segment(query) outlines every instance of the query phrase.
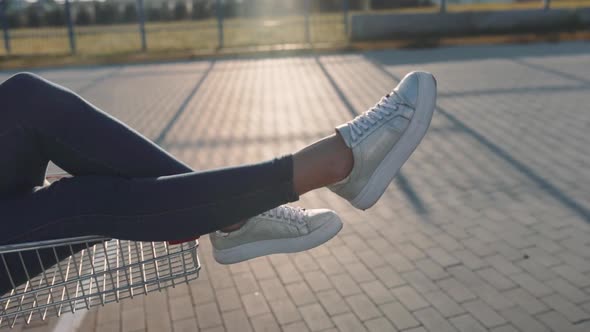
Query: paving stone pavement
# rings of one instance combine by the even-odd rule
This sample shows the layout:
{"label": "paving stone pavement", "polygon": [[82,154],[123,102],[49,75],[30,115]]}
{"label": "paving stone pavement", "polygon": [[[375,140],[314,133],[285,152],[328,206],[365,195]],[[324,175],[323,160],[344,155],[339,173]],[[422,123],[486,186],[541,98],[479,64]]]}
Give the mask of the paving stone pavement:
{"label": "paving stone pavement", "polygon": [[[346,225],[338,236],[325,245],[299,254],[270,256],[226,267],[213,262],[208,237],[201,238],[202,275],[197,281],[163,292],[92,310],[85,317],[79,331],[401,331],[534,331],[590,331],[590,43],[563,43],[557,44],[462,47],[420,50],[390,50],[360,53],[253,59],[235,59],[40,71],[41,75],[70,87],[100,107],[124,121],[197,170],[260,161],[293,151],[331,132],[335,126],[364,111],[397,84],[406,72],[417,68],[431,71],[438,77],[439,101],[430,131],[377,206],[361,213],[325,189],[305,195],[299,204],[306,207],[327,207],[338,211]],[[38,324],[24,330],[49,331],[50,325]]]}

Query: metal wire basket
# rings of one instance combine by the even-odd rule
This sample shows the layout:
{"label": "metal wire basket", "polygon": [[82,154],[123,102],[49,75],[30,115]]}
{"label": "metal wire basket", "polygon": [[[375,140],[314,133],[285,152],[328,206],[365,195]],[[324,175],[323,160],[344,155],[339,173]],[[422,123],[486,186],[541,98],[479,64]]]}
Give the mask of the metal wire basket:
{"label": "metal wire basket", "polygon": [[[0,328],[7,326],[12,327],[20,323],[28,324],[32,321],[75,311],[109,303],[163,289],[198,278],[200,267],[197,240],[171,245],[166,242],[139,242],[90,237],[82,237],[69,239],[0,246],[0,274],[4,268],[13,289],[0,297]],[[28,281],[21,285],[16,285],[13,276],[25,272]],[[31,266],[31,257],[35,258],[37,266]],[[30,275],[35,271],[42,271],[38,276]],[[48,267],[47,258],[51,258],[52,266]],[[65,251],[67,259],[58,259],[58,254],[63,258]]]}

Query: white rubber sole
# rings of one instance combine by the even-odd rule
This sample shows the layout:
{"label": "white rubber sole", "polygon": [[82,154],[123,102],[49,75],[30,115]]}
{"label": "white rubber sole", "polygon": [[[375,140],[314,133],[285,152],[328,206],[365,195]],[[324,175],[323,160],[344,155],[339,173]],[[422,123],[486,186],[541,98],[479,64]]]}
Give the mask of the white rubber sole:
{"label": "white rubber sole", "polygon": [[418,73],[419,85],[419,90],[418,99],[415,112],[406,130],[395,145],[393,149],[387,154],[361,191],[350,203],[358,209],[365,210],[369,208],[375,204],[383,194],[391,182],[419,144],[426,133],[430,124],[435,107],[436,97],[436,81],[432,75],[423,73]]}
{"label": "white rubber sole", "polygon": [[331,239],[341,230],[343,225],[338,217],[334,220],[326,223],[321,227],[306,235],[294,238],[265,240],[261,241],[247,243],[236,247],[220,250],[213,248],[213,256],[216,261],[221,264],[232,264],[248,260],[254,258],[267,255],[281,253],[293,253],[308,250],[324,243]]}

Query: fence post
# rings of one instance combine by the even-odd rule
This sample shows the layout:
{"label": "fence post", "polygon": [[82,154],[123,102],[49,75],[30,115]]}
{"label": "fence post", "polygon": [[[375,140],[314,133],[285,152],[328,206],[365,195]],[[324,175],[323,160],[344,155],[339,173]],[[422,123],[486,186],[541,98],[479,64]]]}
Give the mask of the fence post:
{"label": "fence post", "polygon": [[72,54],[76,54],[76,42],[75,37],[74,26],[71,13],[71,9],[70,0],[65,0],[65,5],[66,19],[68,27],[68,31],[70,46],[71,52]]}
{"label": "fence post", "polygon": [[218,46],[219,48],[223,48],[224,44],[224,34],[223,19],[224,21],[223,5],[222,0],[216,0],[216,10],[218,25]]}
{"label": "fence post", "polygon": [[304,0],[304,6],[305,30],[305,40],[308,44],[311,42],[310,37],[310,14],[311,0]]}
{"label": "fence post", "polygon": [[543,0],[544,9],[547,10],[551,9],[550,8],[550,2],[552,1],[548,0]]}
{"label": "fence post", "polygon": [[144,1],[142,0],[137,0],[137,12],[139,28],[140,35],[141,39],[142,51],[145,52],[147,51],[147,45],[145,27],[145,20]]}
{"label": "fence post", "polygon": [[445,0],[441,0],[440,9],[440,13],[446,13],[447,11],[447,1]]}
{"label": "fence post", "polygon": [[7,4],[7,0],[0,0],[0,19],[2,26],[3,30],[4,42],[4,46],[7,54],[10,54],[11,52],[10,37],[8,23],[6,15]]}
{"label": "fence post", "polygon": [[345,33],[348,39],[349,31],[349,0],[343,0],[343,13],[344,27]]}

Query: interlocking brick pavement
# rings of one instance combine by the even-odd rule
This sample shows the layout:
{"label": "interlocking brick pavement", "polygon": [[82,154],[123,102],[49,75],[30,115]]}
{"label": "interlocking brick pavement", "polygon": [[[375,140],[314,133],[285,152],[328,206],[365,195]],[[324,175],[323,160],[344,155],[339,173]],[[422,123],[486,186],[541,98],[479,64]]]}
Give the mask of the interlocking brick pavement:
{"label": "interlocking brick pavement", "polygon": [[[42,75],[70,87],[100,107],[124,121],[198,170],[260,161],[295,150],[333,131],[333,127],[364,111],[390,90],[405,73],[414,69],[426,69],[438,76],[439,100],[429,133],[375,208],[361,213],[325,189],[305,195],[300,202],[305,207],[329,207],[339,212],[346,225],[338,236],[325,245],[299,254],[264,257],[232,266],[216,265],[212,259],[209,239],[203,236],[200,254],[204,265],[200,279],[190,285],[89,311],[79,331],[294,331],[586,331],[590,330],[590,95],[590,45],[586,43],[464,47],[253,59],[225,59],[194,62],[39,71]],[[55,319],[23,330],[50,331]]]}

